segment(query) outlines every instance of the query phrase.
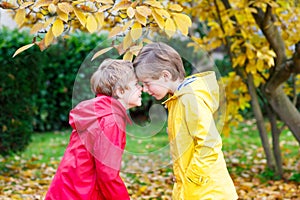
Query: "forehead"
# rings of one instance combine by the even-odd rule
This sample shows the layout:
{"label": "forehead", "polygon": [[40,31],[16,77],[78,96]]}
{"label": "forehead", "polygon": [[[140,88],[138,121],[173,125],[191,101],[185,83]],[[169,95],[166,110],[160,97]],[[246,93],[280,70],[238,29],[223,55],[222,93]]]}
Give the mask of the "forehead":
{"label": "forehead", "polygon": [[131,79],[130,79],[128,83],[134,83],[138,81],[139,80],[135,77]]}
{"label": "forehead", "polygon": [[145,82],[143,83],[154,81],[155,79],[147,77],[148,78],[142,77],[141,76],[138,80],[141,82]]}

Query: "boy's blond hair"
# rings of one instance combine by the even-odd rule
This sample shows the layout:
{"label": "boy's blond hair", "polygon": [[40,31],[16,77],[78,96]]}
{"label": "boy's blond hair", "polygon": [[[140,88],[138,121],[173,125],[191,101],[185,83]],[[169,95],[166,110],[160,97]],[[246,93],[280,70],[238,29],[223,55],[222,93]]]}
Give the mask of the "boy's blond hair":
{"label": "boy's blond hair", "polygon": [[134,80],[136,77],[132,64],[130,61],[121,60],[117,59],[112,59],[108,58],[110,59],[105,59],[94,73],[91,78],[90,81],[92,91],[97,95],[97,94],[101,94],[109,96],[116,97],[116,90],[119,89],[123,90],[128,89],[128,85],[129,81]]}
{"label": "boy's blond hair", "polygon": [[178,79],[183,80],[185,77],[185,71],[182,60],[178,52],[167,44],[160,42],[148,44],[142,48],[138,55],[135,59],[133,63],[137,77],[140,79],[148,78],[149,77],[155,80],[159,79],[163,70],[166,70],[170,72],[172,76],[172,80],[174,81]]}

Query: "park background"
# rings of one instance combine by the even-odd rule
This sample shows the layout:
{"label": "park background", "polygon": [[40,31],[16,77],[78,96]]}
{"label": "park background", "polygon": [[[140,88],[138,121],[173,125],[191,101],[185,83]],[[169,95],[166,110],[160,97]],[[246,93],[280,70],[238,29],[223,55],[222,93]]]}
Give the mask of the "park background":
{"label": "park background", "polygon": [[[36,45],[12,58],[17,49],[25,45],[33,43],[34,36],[29,33],[30,29],[23,28],[9,20],[8,15],[1,14],[1,22],[8,22],[9,28],[1,26],[1,85],[0,89],[1,111],[1,136],[0,197],[6,199],[41,199],[45,193],[67,144],[70,133],[68,125],[68,113],[72,106],[72,94],[75,80],[81,65],[96,47],[105,43],[114,27],[121,23],[120,18],[110,20],[105,34],[100,34],[85,27],[78,26],[75,32],[68,34],[69,38],[55,37],[49,46],[41,52],[41,46]],[[246,12],[244,19],[239,19],[243,26],[237,37],[234,47],[229,47],[232,52],[228,53],[228,43],[222,43],[235,34],[221,34],[222,26],[210,21],[207,13],[207,21],[193,21],[193,34],[195,42],[209,47],[208,51],[215,59],[215,63],[224,80],[227,104],[227,113],[230,117],[222,134],[224,152],[230,173],[235,183],[240,199],[299,199],[299,176],[299,126],[295,128],[280,115],[281,110],[274,111],[272,98],[264,93],[264,89],[271,77],[272,68],[279,66],[278,59],[283,54],[276,50],[269,38],[263,39],[267,31],[244,33],[245,27],[251,27],[255,22]],[[158,170],[135,173],[126,173],[122,174],[133,199],[170,199],[173,179],[171,166],[165,166]],[[267,13],[269,7],[275,10],[272,14],[284,25],[276,25],[277,29],[287,26],[280,32],[286,48],[282,62],[288,62],[288,67],[297,67],[297,45],[300,37],[296,34],[299,28],[297,24],[299,9],[292,1],[273,3],[265,1],[254,6],[257,10]],[[298,113],[291,115],[287,120],[298,122],[300,118],[293,120],[293,116],[299,116],[299,71],[291,71],[286,78],[274,88],[275,96],[281,96],[281,90],[293,104]],[[131,151],[144,151],[149,152],[168,143],[164,127],[150,140],[139,140],[129,137],[127,148]],[[202,7],[189,7],[179,0],[177,4],[170,2],[164,6],[151,7],[156,3],[146,4],[156,14],[163,11],[179,13],[183,12],[178,5],[182,6],[192,19],[201,17],[197,11]],[[147,123],[147,119],[141,119],[141,113],[147,117],[149,105],[155,100],[144,94],[142,108],[131,110],[131,115],[137,123]],[[168,29],[173,27],[166,16],[164,28],[170,41],[181,44],[180,37],[175,37]],[[149,26],[137,15],[132,17],[144,27]],[[138,14],[137,5],[128,4],[124,9],[134,8]],[[181,32],[185,32],[185,28],[180,28],[178,22],[175,27]],[[281,108],[288,110],[290,105],[280,104]],[[249,5],[250,15],[256,15],[251,6]],[[139,165],[139,160],[135,160],[131,166]],[[209,38],[217,42],[208,44]],[[291,25],[294,31],[288,32]],[[42,30],[41,39],[46,32]],[[144,17],[150,20],[150,14]],[[110,57],[110,51],[104,55]],[[89,86],[84,92],[89,93]],[[136,132],[129,127],[129,132]],[[109,43],[101,47],[109,47]],[[256,95],[258,104],[254,102]],[[168,6],[170,3],[177,6]],[[85,10],[87,16],[90,12]],[[130,12],[126,12],[129,18]]]}

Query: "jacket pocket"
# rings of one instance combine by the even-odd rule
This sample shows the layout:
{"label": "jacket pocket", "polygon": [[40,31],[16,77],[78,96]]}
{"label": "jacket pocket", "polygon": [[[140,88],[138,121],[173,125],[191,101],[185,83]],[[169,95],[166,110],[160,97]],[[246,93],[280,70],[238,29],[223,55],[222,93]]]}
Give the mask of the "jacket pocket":
{"label": "jacket pocket", "polygon": [[186,178],[188,182],[193,183],[198,185],[202,185],[206,184],[210,181],[210,177],[208,176],[204,176],[191,172],[186,174]]}

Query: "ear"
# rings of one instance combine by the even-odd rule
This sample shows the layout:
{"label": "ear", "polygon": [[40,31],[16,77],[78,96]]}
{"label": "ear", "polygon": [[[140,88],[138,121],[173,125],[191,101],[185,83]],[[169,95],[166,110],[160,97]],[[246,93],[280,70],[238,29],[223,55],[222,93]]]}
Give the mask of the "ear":
{"label": "ear", "polygon": [[119,88],[116,90],[116,96],[120,99],[122,99],[124,95],[124,90]]}
{"label": "ear", "polygon": [[172,77],[171,73],[167,70],[163,70],[162,72],[162,76],[164,79],[165,80],[171,80],[172,78]]}

